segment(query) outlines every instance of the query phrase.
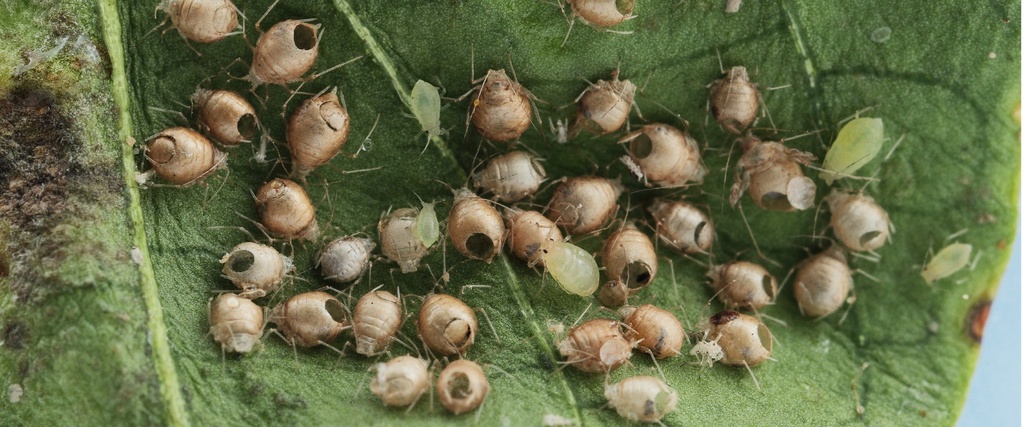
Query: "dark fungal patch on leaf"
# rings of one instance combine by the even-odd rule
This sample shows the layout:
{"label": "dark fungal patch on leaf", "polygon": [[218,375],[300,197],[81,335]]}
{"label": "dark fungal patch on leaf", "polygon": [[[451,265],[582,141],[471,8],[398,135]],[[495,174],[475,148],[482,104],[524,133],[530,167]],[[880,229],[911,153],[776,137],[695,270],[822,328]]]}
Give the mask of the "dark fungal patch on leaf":
{"label": "dark fungal patch on leaf", "polygon": [[966,330],[967,336],[976,344],[980,344],[982,340],[992,301],[989,299],[985,299],[972,306],[967,317]]}
{"label": "dark fungal patch on leaf", "polygon": [[21,350],[25,348],[25,343],[29,336],[28,324],[20,320],[12,320],[4,327],[2,336],[3,342],[3,347],[15,350]]}

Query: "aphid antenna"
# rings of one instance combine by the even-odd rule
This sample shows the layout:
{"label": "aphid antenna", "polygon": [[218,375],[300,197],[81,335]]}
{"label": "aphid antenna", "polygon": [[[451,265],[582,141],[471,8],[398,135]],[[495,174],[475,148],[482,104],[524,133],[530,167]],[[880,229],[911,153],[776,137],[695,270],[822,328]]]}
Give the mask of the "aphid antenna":
{"label": "aphid antenna", "polygon": [[[306,81],[302,81],[296,89],[290,92],[289,96],[282,105],[280,115],[282,119],[287,120],[287,116],[286,116],[288,109],[288,105],[297,94],[301,94],[305,95],[307,93],[301,92],[303,86],[305,85]],[[321,95],[331,88],[330,86],[325,88],[315,95],[314,94],[313,98],[317,97]]]}
{"label": "aphid antenna", "polygon": [[263,31],[260,26],[262,22],[268,15],[272,9],[274,9],[280,0],[275,0],[267,9],[260,18],[256,21],[255,25],[254,25],[258,32],[263,33]]}
{"label": "aphid antenna", "polygon": [[854,251],[849,253],[851,256],[858,259],[863,259],[869,262],[876,263],[881,262],[881,256],[877,254],[866,254]]}
{"label": "aphid antenna", "polygon": [[747,362],[744,359],[743,364],[743,365],[746,369],[750,375],[758,391],[762,391],[762,390],[756,377],[754,373]]}
{"label": "aphid antenna", "polygon": [[864,362],[851,382],[851,386],[854,399],[854,409],[857,417],[862,419],[865,412],[865,409],[861,402],[858,385],[866,369],[870,366],[868,362]]}
{"label": "aphid antenna", "polygon": [[572,325],[572,327],[573,327],[577,326],[587,313],[593,305],[593,302],[590,302],[588,305]]}
{"label": "aphid antenna", "polygon": [[[267,240],[266,240],[270,246],[275,242],[275,239],[270,236],[267,231],[263,225],[256,221],[244,215],[237,211],[233,211],[235,215],[249,222],[254,224],[261,232]],[[236,228],[244,230],[251,238],[252,234],[242,227],[238,227]],[[252,195],[255,200],[255,196],[250,190],[250,194]],[[252,241],[258,241],[257,239],[253,238]]]}
{"label": "aphid antenna", "polygon": [[481,313],[488,324],[489,328],[494,336],[497,343],[501,344],[501,340],[485,308],[483,307],[477,307],[473,310]]}
{"label": "aphid antenna", "polygon": [[753,245],[759,257],[764,260],[778,267],[783,267],[780,263],[764,255],[759,246],[757,242],[751,227],[745,215],[743,208],[743,203],[737,204],[741,217],[750,236],[752,240]]}
{"label": "aphid antenna", "polygon": [[862,109],[855,111],[853,115],[847,117],[837,122],[837,127],[841,129],[842,125],[849,121],[859,118],[860,115],[869,111],[873,109],[876,106],[869,106]]}
{"label": "aphid antenna", "polygon": [[[787,322],[783,320],[773,316],[764,313],[757,310],[753,310],[759,318],[766,319],[776,323],[783,327],[787,327],[789,326]],[[773,302],[772,304],[774,304],[774,300]]]}
{"label": "aphid antenna", "polygon": [[898,147],[902,144],[906,137],[906,133],[903,133],[897,140],[893,146],[883,159],[883,162],[887,162],[892,156]]}
{"label": "aphid antenna", "polygon": [[[323,71],[314,74],[306,78],[302,79],[302,81],[311,81],[316,79],[332,71],[336,70],[352,63],[363,58],[366,55],[359,55],[342,63],[340,63],[335,65]],[[318,33],[318,44],[320,39],[326,31]]]}

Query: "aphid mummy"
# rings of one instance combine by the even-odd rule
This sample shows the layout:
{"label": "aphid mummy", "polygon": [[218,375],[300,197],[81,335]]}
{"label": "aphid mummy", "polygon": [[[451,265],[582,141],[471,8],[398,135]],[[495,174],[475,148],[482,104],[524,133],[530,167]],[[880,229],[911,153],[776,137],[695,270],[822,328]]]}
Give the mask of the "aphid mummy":
{"label": "aphid mummy", "polygon": [[566,337],[558,343],[558,348],[561,355],[567,359],[566,363],[584,372],[606,373],[618,368],[627,362],[632,353],[632,345],[622,334],[623,323],[614,320],[604,319],[595,319],[584,323],[570,330]]}
{"label": "aphid mummy", "polygon": [[231,251],[223,256],[220,261],[224,266],[222,271],[224,275],[243,291],[239,296],[243,298],[253,299],[260,298],[277,289],[286,274],[294,270],[292,259],[281,254],[272,247],[252,242],[244,242],[234,247]]}
{"label": "aphid mummy", "polygon": [[333,90],[305,100],[292,114],[287,127],[286,137],[292,157],[293,170],[292,175],[297,178],[302,179],[314,169],[325,164],[337,155],[346,142],[349,133],[350,119],[348,112],[340,103],[337,93],[337,87]]}
{"label": "aphid mummy", "polygon": [[156,7],[166,12],[180,35],[186,39],[201,43],[212,43],[220,40],[232,34],[240,28],[238,21],[237,10],[234,4],[229,0],[164,0]]}
{"label": "aphid mummy", "polygon": [[401,326],[403,319],[401,302],[398,297],[386,291],[379,290],[365,294],[360,298],[355,307],[353,318],[353,331],[356,341],[357,353],[367,356],[373,356],[388,351]]}
{"label": "aphid mummy", "polygon": [[469,258],[483,261],[489,263],[500,252],[505,236],[505,227],[501,216],[491,204],[476,195],[468,189],[462,188],[456,192],[451,210],[449,214],[447,230],[454,246],[460,253]]}
{"label": "aphid mummy", "polygon": [[413,114],[421,126],[423,132],[426,132],[428,140],[441,135],[446,132],[441,128],[440,121],[440,97],[438,88],[422,80],[418,80],[414,86],[410,94],[411,102],[409,106]]}
{"label": "aphid mummy", "polygon": [[714,227],[708,215],[690,203],[679,201],[670,202],[663,200],[655,200],[649,210],[656,222],[656,234],[663,243],[678,251],[690,254],[709,251],[714,240]]}
{"label": "aphid mummy", "polygon": [[729,70],[726,77],[715,81],[710,86],[710,104],[712,112],[719,124],[726,130],[735,134],[739,134],[755,120],[757,116],[761,95],[755,84],[750,81],[745,67],[737,66]]}
{"label": "aphid mummy", "polygon": [[409,406],[415,404],[429,387],[431,378],[427,368],[427,362],[421,359],[406,355],[394,358],[385,363],[378,363],[373,368],[376,372],[370,384],[371,392],[378,396],[386,406]]}
{"label": "aphid mummy", "polygon": [[776,297],[778,288],[776,279],[763,267],[754,263],[743,261],[738,261],[712,267],[707,275],[712,279],[709,284],[713,287],[718,295],[719,300],[729,308],[758,310],[772,303]]}
{"label": "aphid mummy", "polygon": [[462,414],[476,409],[483,403],[490,391],[490,386],[482,369],[477,363],[463,359],[452,361],[442,370],[437,379],[437,391],[440,402],[446,409],[456,415]]}
{"label": "aphid mummy", "polygon": [[215,148],[212,143],[196,131],[182,127],[172,127],[162,131],[150,139],[145,151],[145,155],[158,175],[163,179],[175,185],[185,186],[200,182],[218,169],[226,167],[226,155]]}
{"label": "aphid mummy", "polygon": [[471,120],[478,131],[485,139],[505,142],[517,139],[524,133],[531,123],[532,113],[530,100],[531,94],[521,85],[507,76],[504,70],[489,70],[478,89],[478,93],[473,101],[471,109]]}
{"label": "aphid mummy", "polygon": [[731,310],[724,310],[710,317],[710,335],[716,339],[724,355],[720,362],[730,365],[754,367],[762,363],[770,357],[772,348],[772,337],[770,332],[767,328],[758,318],[738,313]]}
{"label": "aphid mummy", "polygon": [[573,137],[583,130],[599,136],[606,135],[619,131],[627,120],[633,103],[636,86],[628,80],[619,80],[617,70],[612,73],[612,81],[599,80],[586,89],[577,100],[579,104],[575,121],[570,131],[569,138]]}
{"label": "aphid mummy", "polygon": [[853,286],[852,274],[847,262],[845,253],[840,246],[835,245],[824,252],[815,255],[802,262],[797,268],[797,272],[794,284],[794,294],[802,314],[811,317],[821,317],[831,314],[840,308],[846,300]]}
{"label": "aphid mummy", "polygon": [[546,269],[564,291],[581,296],[590,296],[596,291],[599,285],[599,271],[597,263],[593,256],[588,252],[579,247],[568,242],[548,240],[541,247],[541,258]]}
{"label": "aphid mummy", "polygon": [[317,33],[320,26],[299,20],[288,20],[277,23],[258,39],[253,55],[253,60],[247,80],[255,87],[265,83],[282,85],[299,80],[313,65],[318,55],[319,39]]}
{"label": "aphid mummy", "polygon": [[309,347],[326,344],[334,340],[343,331],[349,327],[345,314],[347,310],[339,300],[327,293],[318,291],[313,291],[299,294],[276,306],[271,312],[270,321],[275,323],[287,341],[292,344],[304,347]]}
{"label": "aphid mummy", "polygon": [[835,236],[848,248],[855,251],[869,251],[879,248],[885,244],[889,237],[891,225],[887,212],[874,201],[871,197],[860,194],[835,191],[824,199],[828,203],[831,214],[831,223]]}
{"label": "aphid mummy", "polygon": [[439,228],[432,204],[424,204],[423,211],[413,208],[401,208],[394,211],[380,221],[378,226],[383,254],[398,264],[403,273],[415,272],[418,268],[420,259],[426,254],[430,246],[438,240]]}
{"label": "aphid mummy", "polygon": [[617,308],[626,304],[630,293],[628,288],[624,283],[617,279],[612,279],[602,285],[598,293],[598,299],[602,306],[610,308]]}
{"label": "aphid mummy", "polygon": [[216,140],[227,147],[233,147],[245,142],[251,141],[260,125],[256,116],[256,112],[250,103],[237,93],[225,90],[210,90],[200,89],[191,97],[198,111],[197,118],[201,129],[210,134]]}
{"label": "aphid mummy", "polygon": [[636,342],[637,347],[658,359],[679,355],[685,336],[685,332],[681,323],[676,316],[665,310],[650,304],[645,304],[638,307],[627,307],[620,309],[619,313],[623,316],[623,322],[627,325],[626,338],[632,342]]}
{"label": "aphid mummy", "polygon": [[251,352],[262,336],[264,310],[250,300],[231,293],[224,293],[217,297],[213,302],[210,308],[210,333],[225,352],[245,353]]}
{"label": "aphid mummy", "polygon": [[762,141],[752,135],[741,139],[744,153],[737,163],[734,183],[731,189],[730,204],[735,206],[746,189],[757,206],[767,210],[784,211],[804,210],[814,205],[816,186],[812,180],[803,174],[800,165],[808,165],[817,158],[809,153],[786,147],[778,142]]}
{"label": "aphid mummy", "polygon": [[692,183],[701,184],[707,171],[702,161],[697,141],[686,132],[669,125],[657,123],[645,126],[624,136],[618,143],[628,143],[630,158],[641,170],[644,177],[649,181],[659,186],[668,187],[675,187]]}
{"label": "aphid mummy", "polygon": [[524,211],[516,209],[507,209],[505,213],[506,227],[508,231],[507,244],[510,252],[516,257],[526,262],[531,266],[536,265],[544,268],[543,254],[540,249],[548,242],[560,242],[564,239],[562,234],[555,224],[541,213],[534,211]]}
{"label": "aphid mummy", "polygon": [[614,26],[634,17],[632,14],[635,4],[634,0],[567,0],[572,10],[574,17],[580,18],[585,24],[600,28],[606,28]]}
{"label": "aphid mummy", "polygon": [[659,379],[651,376],[637,376],[627,378],[618,383],[606,386],[604,394],[609,406],[615,409],[618,414],[626,420],[652,423],[659,422],[666,415],[674,410],[678,400],[677,392]]}
{"label": "aphid mummy", "polygon": [[483,169],[473,175],[474,186],[485,190],[499,200],[510,203],[518,201],[535,193],[545,179],[546,175],[544,168],[535,157],[528,153],[521,151],[514,151],[492,158]]}
{"label": "aphid mummy", "polygon": [[566,230],[567,233],[574,235],[586,234],[597,230],[604,226],[613,215],[618,207],[617,200],[623,189],[619,183],[604,178],[593,176],[584,176],[568,178],[557,187],[548,205],[547,217]]}
{"label": "aphid mummy", "polygon": [[325,279],[341,283],[346,283],[356,280],[366,272],[370,264],[370,255],[377,244],[368,238],[353,236],[338,237],[327,245],[318,256],[317,265],[321,267],[321,272]]}
{"label": "aphid mummy", "polygon": [[844,125],[826,154],[819,177],[829,185],[841,177],[851,175],[868,163],[879,153],[884,141],[882,118],[856,118]]}
{"label": "aphid mummy", "polygon": [[610,280],[618,280],[626,286],[631,294],[633,294],[652,283],[657,272],[658,262],[653,244],[648,236],[631,224],[627,224],[614,233],[605,241],[601,256],[602,264],[605,268],[605,273]]}
{"label": "aphid mummy", "polygon": [[255,200],[261,223],[271,235],[287,240],[300,239],[312,241],[319,237],[319,229],[315,214],[315,209],[309,197],[300,185],[288,179],[277,178],[264,184],[256,193]]}
{"label": "aphid mummy", "polygon": [[464,355],[475,340],[478,324],[474,311],[462,301],[452,296],[441,294],[432,294],[425,298],[418,317],[417,328],[421,339],[429,349],[440,356]]}
{"label": "aphid mummy", "polygon": [[970,262],[972,250],[972,246],[968,244],[958,243],[954,243],[947,246],[942,249],[928,261],[921,271],[922,278],[930,285],[936,281],[954,274],[967,266]]}

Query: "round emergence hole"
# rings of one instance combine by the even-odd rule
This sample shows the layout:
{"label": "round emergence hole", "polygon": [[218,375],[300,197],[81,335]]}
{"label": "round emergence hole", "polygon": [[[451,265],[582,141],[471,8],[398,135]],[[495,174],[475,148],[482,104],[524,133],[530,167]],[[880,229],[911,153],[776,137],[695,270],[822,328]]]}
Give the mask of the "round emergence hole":
{"label": "round emergence hole", "polygon": [[647,285],[651,279],[651,271],[647,264],[641,261],[634,261],[626,266],[623,272],[623,277],[620,278],[626,282],[628,287],[632,289],[641,288]]}
{"label": "round emergence hole", "polygon": [[295,27],[293,34],[293,40],[296,47],[302,50],[310,50],[316,47],[317,42],[316,35],[316,28],[312,25],[303,23]]}
{"label": "round emergence hole", "polygon": [[466,249],[472,254],[479,259],[488,259],[492,257],[494,252],[494,244],[490,237],[482,233],[477,233],[470,235],[466,242]]}
{"label": "round emergence hole", "polygon": [[346,323],[346,310],[340,301],[332,299],[325,300],[325,309],[334,321],[338,323]]}
{"label": "round emergence hole", "polygon": [[701,235],[702,237],[702,232],[707,225],[707,221],[702,221],[695,227],[694,236],[694,241],[699,247],[702,242]]}
{"label": "round emergence hole", "polygon": [[455,319],[449,322],[444,331],[445,337],[447,341],[457,348],[460,348],[472,339],[473,335],[473,329],[467,321],[460,319]]}
{"label": "round emergence hole", "polygon": [[768,192],[762,196],[761,203],[766,209],[783,211],[790,210],[792,207],[786,195],[778,192]]}
{"label": "round emergence hole", "polygon": [[865,233],[860,236],[859,241],[862,246],[865,245],[872,240],[879,236],[883,232],[875,230],[877,231],[872,231]]}
{"label": "round emergence hole", "polygon": [[636,158],[643,159],[647,158],[653,150],[653,144],[649,137],[645,134],[640,134],[630,142],[630,151]]}
{"label": "round emergence hole", "polygon": [[239,118],[237,125],[237,130],[240,135],[250,141],[255,134],[257,129],[257,122],[256,117],[252,114],[246,114]]}
{"label": "round emergence hole", "polygon": [[758,324],[757,334],[760,342],[763,347],[770,352],[772,348],[772,341],[770,332],[764,324]]}
{"label": "round emergence hole", "polygon": [[239,250],[232,253],[228,260],[228,266],[231,271],[238,273],[243,273],[249,270],[255,264],[255,258],[253,253],[247,250]]}
{"label": "round emergence hole", "polygon": [[768,297],[774,299],[775,297],[775,290],[773,285],[772,287],[772,278],[768,275],[764,275],[762,278],[762,285],[765,292]]}
{"label": "round emergence hole", "polygon": [[623,15],[627,15],[631,14],[635,6],[635,0],[616,0],[616,9],[619,13]]}
{"label": "round emergence hole", "polygon": [[449,395],[456,399],[462,400],[472,396],[472,391],[470,381],[468,377],[465,373],[460,372],[453,375],[447,386],[447,388]]}

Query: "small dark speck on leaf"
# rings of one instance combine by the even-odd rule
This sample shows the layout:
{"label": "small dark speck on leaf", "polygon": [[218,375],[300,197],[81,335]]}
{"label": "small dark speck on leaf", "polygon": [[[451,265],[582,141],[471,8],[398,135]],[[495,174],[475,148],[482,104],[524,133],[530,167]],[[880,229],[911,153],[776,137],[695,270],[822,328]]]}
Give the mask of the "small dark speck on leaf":
{"label": "small dark speck on leaf", "polygon": [[8,323],[3,330],[3,346],[15,350],[20,350],[25,348],[25,341],[27,340],[29,333],[27,324],[24,322],[19,320],[15,320]]}
{"label": "small dark speck on leaf", "polygon": [[971,309],[967,319],[967,335],[975,344],[980,344],[982,340],[985,326],[991,305],[991,300],[984,300],[974,305]]}

